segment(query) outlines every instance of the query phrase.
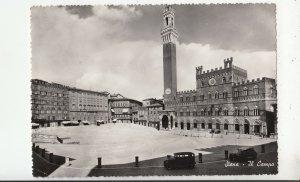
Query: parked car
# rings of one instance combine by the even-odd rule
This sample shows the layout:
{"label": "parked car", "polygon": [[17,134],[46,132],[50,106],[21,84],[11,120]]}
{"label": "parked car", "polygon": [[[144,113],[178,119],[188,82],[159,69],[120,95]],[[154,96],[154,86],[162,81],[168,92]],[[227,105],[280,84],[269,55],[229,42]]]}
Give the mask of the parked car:
{"label": "parked car", "polygon": [[222,132],[218,129],[213,132],[216,134],[220,134]]}
{"label": "parked car", "polygon": [[91,123],[88,121],[82,121],[83,125],[89,125]]}
{"label": "parked car", "polygon": [[196,163],[195,162],[195,154],[191,152],[177,152],[179,153],[174,153],[174,157],[170,156],[170,158],[164,161],[164,167],[167,169],[187,168],[194,168]]}
{"label": "parked car", "polygon": [[230,161],[239,162],[246,162],[250,160],[255,160],[257,157],[257,152],[253,149],[255,148],[249,147],[245,147],[243,148],[239,148],[237,153],[230,153],[229,155],[229,159]]}
{"label": "parked car", "polygon": [[96,123],[97,121],[97,126],[99,126],[103,124],[104,124],[106,123],[102,120],[97,120]]}
{"label": "parked car", "polygon": [[209,133],[212,134],[215,132],[214,128],[213,130],[212,128]]}

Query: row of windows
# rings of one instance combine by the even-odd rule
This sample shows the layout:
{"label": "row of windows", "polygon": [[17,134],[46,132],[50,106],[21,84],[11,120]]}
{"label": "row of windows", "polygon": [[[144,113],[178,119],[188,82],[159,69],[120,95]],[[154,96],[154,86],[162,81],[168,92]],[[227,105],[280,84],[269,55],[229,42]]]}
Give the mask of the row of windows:
{"label": "row of windows", "polygon": [[39,91],[33,91],[32,93],[35,95],[50,96],[56,97],[60,97],[69,96],[66,94],[53,92]]}
{"label": "row of windows", "polygon": [[[205,97],[203,93],[202,95],[199,96],[199,99],[197,99],[197,96],[187,97],[186,96],[185,101],[189,102],[190,101],[198,101],[196,100],[204,101]],[[214,94],[214,98],[216,99],[220,99],[222,95],[223,100],[224,99],[228,98],[228,94],[227,91],[224,91],[222,94],[221,96],[221,94],[217,92]],[[212,95],[209,91],[208,95],[208,99],[213,99],[212,96]],[[184,102],[184,98],[182,97],[180,97],[180,102]]]}
{"label": "row of windows", "polygon": [[[199,112],[194,111],[192,112],[179,112],[179,116],[213,116],[211,115],[219,116],[221,115],[228,116],[228,110],[226,107],[222,112],[220,108],[219,110],[218,108],[214,110],[216,111],[212,111],[211,109],[203,109]],[[240,110],[237,108],[235,108],[233,112],[233,115],[236,116],[244,115],[245,116],[249,116],[250,110],[247,108],[242,109],[244,110]],[[259,114],[259,110],[257,107],[253,109],[253,114],[254,116],[258,116]],[[175,113],[176,117],[178,115],[176,111]]]}
{"label": "row of windows", "polygon": [[[213,94],[209,92],[207,98],[210,99],[218,99],[222,98],[224,99],[228,98],[228,92],[225,90],[222,94],[218,92],[215,92],[213,96]],[[190,97],[186,97],[185,100],[185,101],[189,102],[190,101],[197,101],[197,96],[193,95],[195,96]],[[253,95],[257,95],[259,94],[259,90],[257,84],[254,88]],[[236,88],[233,92],[233,97],[239,97],[240,93]],[[242,95],[244,96],[248,96],[248,89],[246,86],[243,90]],[[199,96],[199,100],[202,101],[206,98],[205,97],[203,93],[202,95]],[[182,97],[180,97],[180,102],[184,102],[184,98]],[[274,92],[274,90],[271,86],[271,94],[275,93]]]}
{"label": "row of windows", "polygon": [[67,105],[69,104],[66,102],[61,102],[53,101],[39,100],[34,99],[33,101],[32,99],[32,103],[34,104],[38,104],[47,105],[45,104],[50,105],[56,105],[54,106],[58,105],[62,105],[60,106]]}
{"label": "row of windows", "polygon": [[155,111],[150,111],[150,114],[157,114],[159,112]]}
{"label": "row of windows", "polygon": [[56,113],[59,114],[63,113],[67,114],[68,112],[69,111],[65,111],[57,110],[58,111],[54,110],[36,110],[32,112],[35,114],[52,114],[50,113],[54,114]]}
{"label": "row of windows", "polygon": [[[86,105],[83,106],[79,105],[79,109],[89,110],[93,109],[97,109],[102,108],[101,104],[99,108],[99,106],[95,107],[97,106],[84,106]],[[72,109],[75,109],[76,108],[75,105],[72,105]],[[106,107],[108,106],[103,106]]]}
{"label": "row of windows", "polygon": [[130,118],[132,116],[130,115],[114,115],[114,118]]}
{"label": "row of windows", "polygon": [[[242,92],[242,96],[248,96],[249,94],[249,89],[246,87],[244,87]],[[253,88],[253,95],[258,95],[259,93],[259,89],[257,85],[256,84]],[[233,97],[239,97],[240,95],[240,93],[237,88],[235,88],[233,93]],[[271,86],[272,90],[271,88],[272,91],[270,92],[273,92],[273,88]]]}
{"label": "row of windows", "polygon": [[102,117],[104,115],[106,118],[107,113],[100,113],[92,112],[94,113],[80,112],[70,112],[74,117],[75,113],[77,115],[84,115],[82,116],[88,115],[92,115],[96,116],[97,115]]}
{"label": "row of windows", "polygon": [[[102,105],[87,105],[83,104],[85,105],[79,104],[79,107],[85,107],[83,108],[88,107],[86,108],[93,107],[102,107]],[[103,105],[103,107],[107,107],[107,105]],[[71,105],[76,105],[74,103]]]}
{"label": "row of windows", "polygon": [[49,107],[46,107],[34,105],[33,104],[32,109],[37,110],[48,110],[57,111],[55,110],[59,111],[63,110],[67,110],[67,107],[57,107],[59,108],[51,107],[53,108]]}
{"label": "row of windows", "polygon": [[113,103],[113,106],[118,107],[124,107],[128,105],[125,103]]}
{"label": "row of windows", "polygon": [[[201,123],[200,126],[203,129],[207,128],[206,127],[206,125],[208,129],[212,129],[212,123],[207,123],[207,126],[205,123]],[[234,124],[234,130],[236,131],[240,131],[240,125],[238,124]],[[260,128],[259,130],[259,125],[254,125],[254,132],[259,132]],[[228,128],[229,124],[225,123],[224,126],[224,130],[228,130]],[[216,129],[220,129],[220,123],[216,123]],[[193,127],[196,128],[198,127],[198,124],[197,123],[193,123]],[[184,127],[184,125],[181,121],[180,126],[182,130]],[[187,123],[187,128],[189,131],[190,127],[190,123]],[[178,127],[178,123],[176,121],[175,123],[175,127]]]}

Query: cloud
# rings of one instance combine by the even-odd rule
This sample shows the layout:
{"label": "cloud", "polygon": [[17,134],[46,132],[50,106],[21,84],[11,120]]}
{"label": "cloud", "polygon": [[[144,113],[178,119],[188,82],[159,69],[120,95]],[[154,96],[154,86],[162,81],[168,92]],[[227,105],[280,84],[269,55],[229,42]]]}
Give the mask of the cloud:
{"label": "cloud", "polygon": [[177,66],[178,90],[188,90],[196,88],[195,72],[195,67],[199,66],[203,66],[204,71],[213,69],[221,67],[225,67],[223,61],[226,58],[233,57],[233,65],[237,66],[246,70],[248,74],[248,79],[252,79],[265,77],[276,78],[276,51],[256,51],[252,52],[244,51],[237,51],[218,49],[213,48],[209,45],[205,45],[192,43],[190,44],[180,44],[177,48]]}
{"label": "cloud", "polygon": [[[121,6],[116,7],[100,6],[96,6],[91,9],[93,13],[83,18],[78,15],[83,13],[74,10],[70,11],[65,8],[51,7],[44,8],[36,7],[31,9],[32,63],[32,77],[45,80],[51,82],[55,82],[84,89],[88,89],[102,91],[106,90],[112,93],[119,93],[130,98],[141,100],[150,97],[154,97],[161,98],[163,93],[163,76],[162,45],[158,38],[153,40],[139,38],[133,39],[129,38],[128,34],[134,35],[136,31],[140,33],[145,29],[131,29],[128,26],[140,21],[145,17],[144,12],[140,9],[135,7]],[[196,43],[182,43],[177,45],[177,66],[178,90],[195,89],[195,66],[203,65],[205,70],[223,66],[223,59],[229,57],[234,57],[234,64],[248,70],[249,77],[274,76],[276,55],[274,51],[256,51],[252,52],[225,50],[217,48],[213,45]],[[159,37],[159,27],[156,27],[157,31],[157,37]],[[154,28],[149,25],[148,29]]]}
{"label": "cloud", "polygon": [[140,16],[141,16],[141,11],[137,10],[135,7],[131,6],[94,6],[93,9],[94,14],[101,19],[103,19],[107,21],[119,21],[126,22],[131,21],[131,20]]}

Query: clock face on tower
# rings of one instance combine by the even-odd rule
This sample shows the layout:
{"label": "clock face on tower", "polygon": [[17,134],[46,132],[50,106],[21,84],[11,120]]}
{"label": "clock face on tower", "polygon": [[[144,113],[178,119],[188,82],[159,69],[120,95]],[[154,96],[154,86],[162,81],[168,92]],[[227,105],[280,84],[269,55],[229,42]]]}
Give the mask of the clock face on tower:
{"label": "clock face on tower", "polygon": [[171,89],[170,88],[166,88],[168,89],[165,89],[165,94],[167,94],[167,95],[171,93]]}
{"label": "clock face on tower", "polygon": [[215,85],[216,81],[214,78],[211,78],[209,81],[209,85]]}

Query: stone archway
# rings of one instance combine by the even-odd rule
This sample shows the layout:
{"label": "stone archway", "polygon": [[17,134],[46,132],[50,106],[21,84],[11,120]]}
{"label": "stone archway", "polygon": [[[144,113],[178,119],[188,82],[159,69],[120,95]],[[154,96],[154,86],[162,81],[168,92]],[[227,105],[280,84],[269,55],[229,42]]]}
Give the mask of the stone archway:
{"label": "stone archway", "polygon": [[190,130],[191,128],[191,127],[190,124],[191,126],[190,122],[187,122],[187,130]]}
{"label": "stone archway", "polygon": [[165,115],[163,115],[162,120],[162,128],[166,129],[167,127],[168,129],[169,121],[169,120],[167,116]]}
{"label": "stone archway", "polygon": [[248,120],[246,118],[244,121],[244,134],[250,134],[250,124]]}
{"label": "stone archway", "polygon": [[184,128],[184,123],[182,122],[180,122],[180,129],[183,130]]}

